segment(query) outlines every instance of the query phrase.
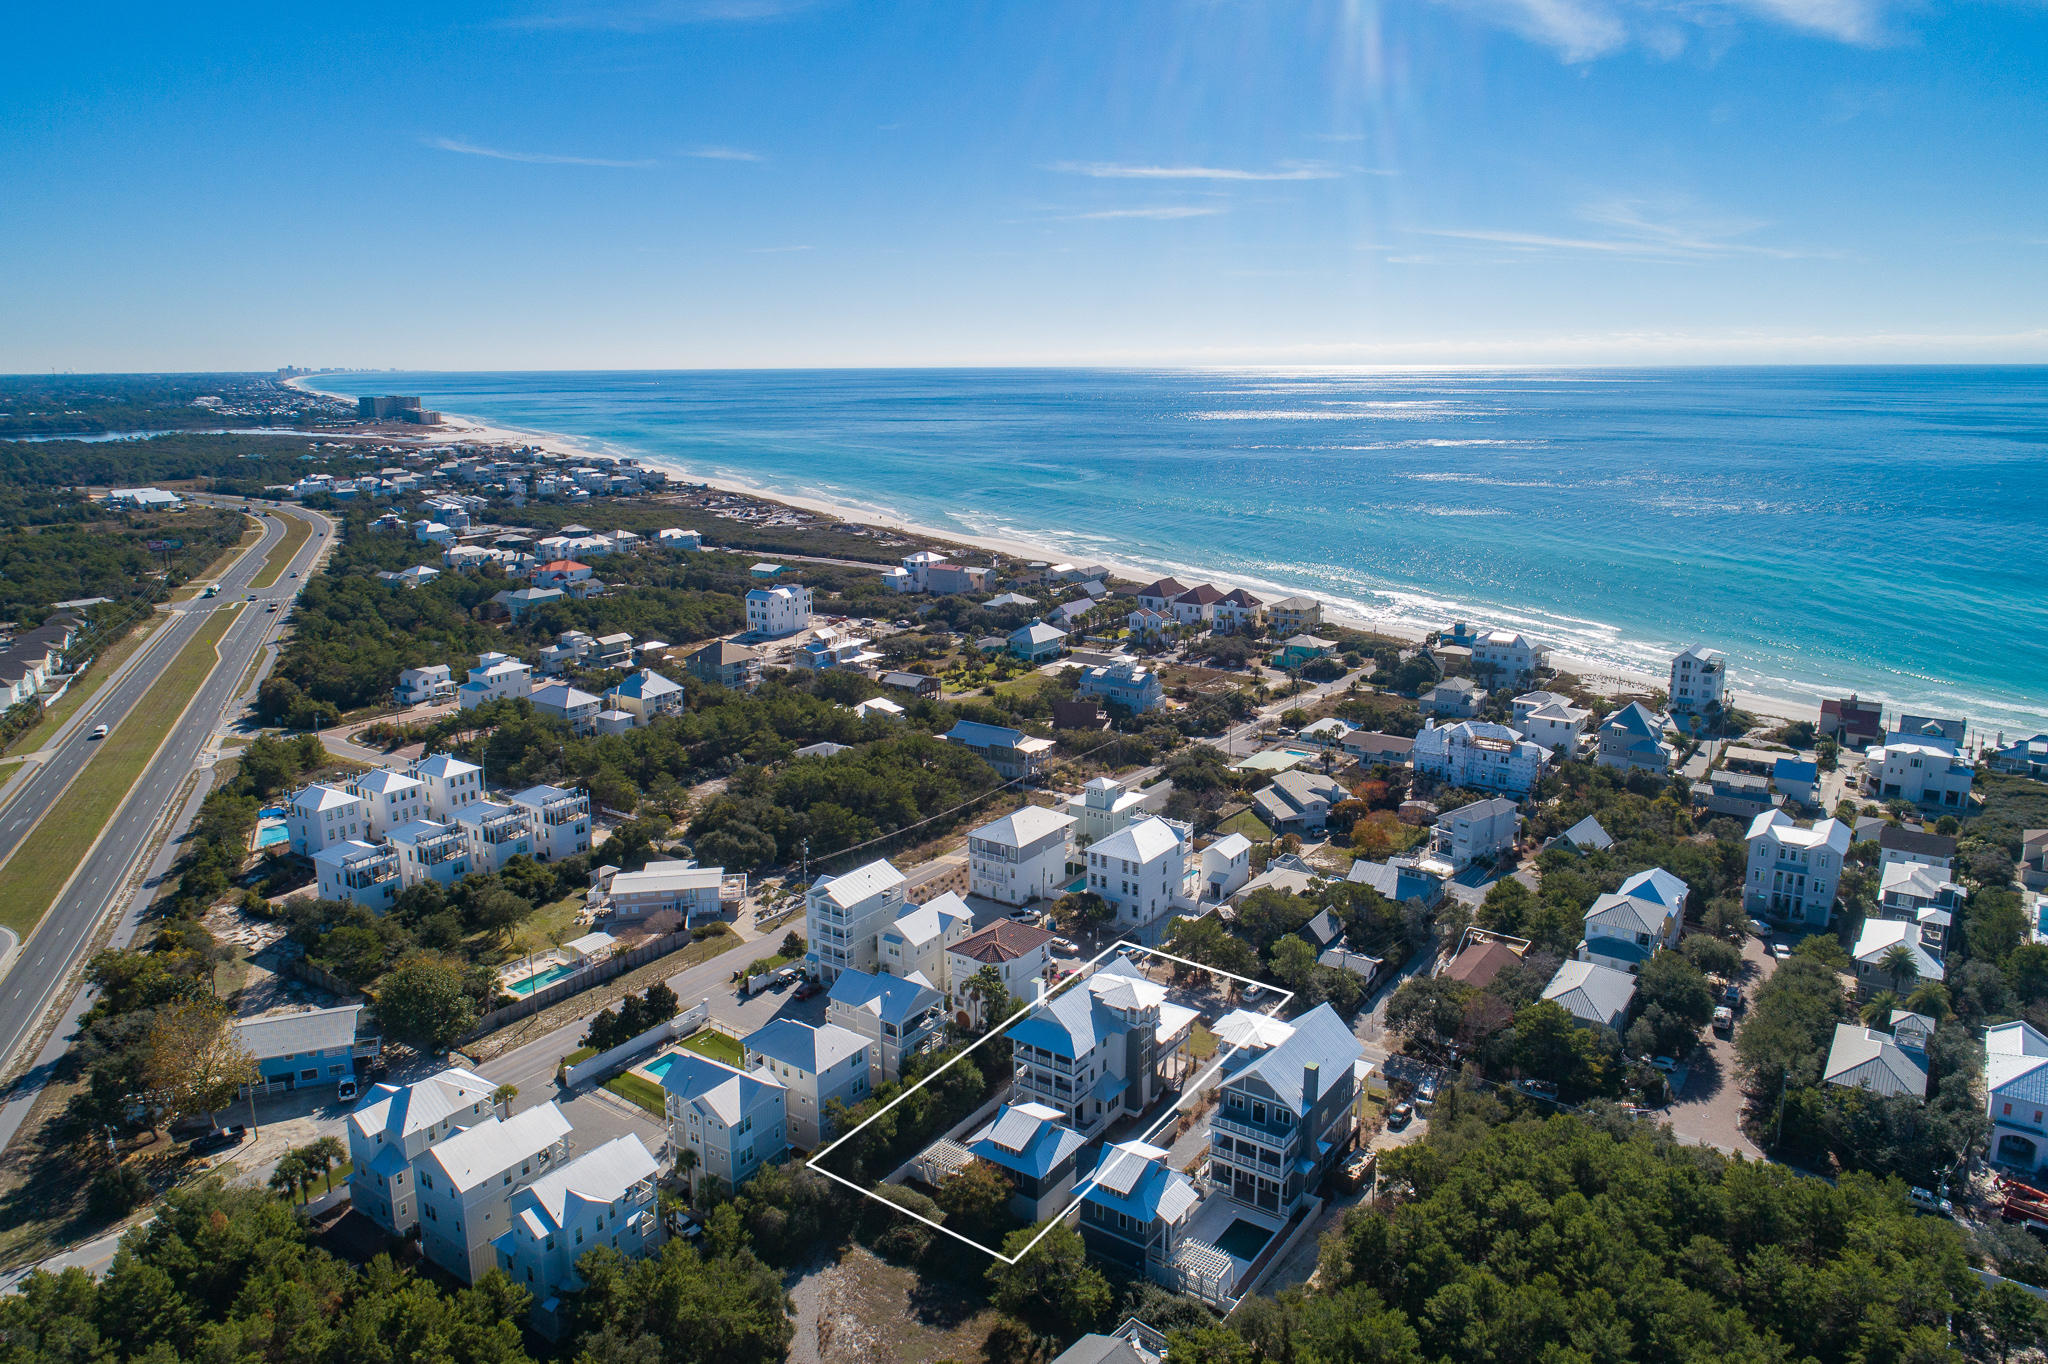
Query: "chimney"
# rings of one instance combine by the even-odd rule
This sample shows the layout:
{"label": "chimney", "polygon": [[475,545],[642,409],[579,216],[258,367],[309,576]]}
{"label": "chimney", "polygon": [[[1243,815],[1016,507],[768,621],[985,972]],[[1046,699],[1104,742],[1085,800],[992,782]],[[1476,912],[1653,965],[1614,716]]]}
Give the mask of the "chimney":
{"label": "chimney", "polygon": [[1320,1075],[1318,1062],[1311,1061],[1305,1063],[1303,1069],[1302,1091],[1303,1097],[1302,1101],[1304,1113],[1313,1108],[1320,1096]]}

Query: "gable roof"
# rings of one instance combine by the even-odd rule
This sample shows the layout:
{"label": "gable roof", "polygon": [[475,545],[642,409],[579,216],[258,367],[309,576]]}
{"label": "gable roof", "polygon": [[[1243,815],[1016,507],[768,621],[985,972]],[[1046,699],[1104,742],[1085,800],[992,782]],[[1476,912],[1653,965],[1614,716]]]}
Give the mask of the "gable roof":
{"label": "gable roof", "polygon": [[1595,816],[1589,814],[1559,836],[1580,850],[1603,851],[1613,846],[1613,839],[1600,824]]}
{"label": "gable roof", "polygon": [[451,1068],[403,1087],[383,1083],[373,1086],[350,1116],[350,1124],[367,1138],[379,1132],[400,1140],[481,1104],[483,1108],[470,1114],[480,1120],[489,1110],[489,1100],[496,1086],[473,1072],[459,1068]]}
{"label": "gable roof", "polygon": [[878,859],[856,869],[813,886],[812,893],[821,893],[840,909],[851,909],[872,897],[903,885],[906,878],[885,859]]}
{"label": "gable roof", "polygon": [[813,1075],[821,1074],[851,1056],[866,1053],[870,1045],[867,1039],[832,1022],[816,1028],[791,1018],[777,1018],[741,1040],[748,1057],[761,1056]]}
{"label": "gable roof", "polygon": [[772,1096],[778,1103],[786,1086],[767,1071],[744,1071],[686,1050],[677,1050],[670,1053],[675,1059],[661,1077],[662,1088],[680,1101],[713,1115],[728,1128],[738,1124],[748,1111]]}
{"label": "gable roof", "polygon": [[1880,828],[1877,841],[1881,850],[1895,851],[1922,856],[1945,858],[1954,858],[1958,843],[1956,838],[1922,830],[1914,830],[1887,822]]}
{"label": "gable roof", "polygon": [[1354,1063],[1364,1054],[1360,1043],[1327,1002],[1294,1020],[1294,1032],[1284,1041],[1262,1054],[1225,1083],[1233,1085],[1255,1076],[1298,1116],[1304,1114],[1304,1068],[1312,1063],[1317,1066],[1323,1093],[1328,1093],[1342,1075],[1351,1074]]}
{"label": "gable roof", "polygon": [[828,994],[828,1002],[868,1013],[888,1023],[900,1025],[910,1018],[931,1008],[943,998],[918,972],[904,977],[873,974],[856,969],[844,969],[834,982]]}
{"label": "gable roof", "polygon": [[1893,946],[1904,945],[1912,955],[1916,978],[1923,981],[1942,981],[1945,976],[1945,969],[1942,963],[1921,945],[1918,925],[1908,921],[1868,918],[1864,922],[1852,950],[1852,955],[1858,963],[1877,968]]}
{"label": "gable roof", "polygon": [[1554,1001],[1582,1021],[1611,1026],[1625,1014],[1634,997],[1637,978],[1627,972],[1589,962],[1569,960],[1562,964],[1542,993],[1542,998]]}
{"label": "gable roof", "polygon": [[1662,718],[1650,711],[1639,702],[1631,702],[1607,718],[1602,725],[1602,730],[1622,733],[1638,738],[1660,742],[1663,730]]}
{"label": "gable roof", "polygon": [[1046,1175],[1073,1156],[1087,1143],[1081,1134],[1061,1124],[1061,1111],[1039,1103],[1009,1103],[1002,1106],[994,1120],[967,1139],[967,1147],[977,1156],[996,1165],[1036,1177]]}
{"label": "gable roof", "polygon": [[1169,1165],[1169,1151],[1134,1139],[1108,1148],[1098,1163],[1083,1198],[1133,1218],[1141,1223],[1181,1221],[1201,1201],[1191,1181]]}
{"label": "gable roof", "polygon": [[569,1135],[572,1126],[553,1101],[518,1113],[507,1121],[493,1117],[454,1134],[429,1147],[425,1157],[440,1169],[455,1189],[465,1191],[528,1160]]}
{"label": "gable roof", "polygon": [[1822,1078],[1828,1083],[1863,1088],[1884,1096],[1907,1094],[1925,1098],[1928,1080],[1928,1064],[1925,1056],[1902,1048],[1892,1037],[1868,1027],[1838,1022]]}
{"label": "gable roof", "polygon": [[947,892],[925,904],[908,906],[888,930],[911,945],[921,945],[941,938],[948,929],[963,921],[971,922],[972,910],[953,892]]}
{"label": "gable roof", "polygon": [[510,1217],[524,1221],[534,1235],[541,1238],[567,1228],[571,1220],[571,1201],[596,1205],[610,1205],[640,1182],[653,1179],[660,1168],[637,1135],[627,1135],[613,1139],[575,1158],[514,1194]]}
{"label": "gable roof", "polygon": [[2038,1103],[2048,1103],[2048,1037],[2023,1020],[1992,1026],[1985,1036],[1987,1088],[2010,1098],[2023,1098]]}

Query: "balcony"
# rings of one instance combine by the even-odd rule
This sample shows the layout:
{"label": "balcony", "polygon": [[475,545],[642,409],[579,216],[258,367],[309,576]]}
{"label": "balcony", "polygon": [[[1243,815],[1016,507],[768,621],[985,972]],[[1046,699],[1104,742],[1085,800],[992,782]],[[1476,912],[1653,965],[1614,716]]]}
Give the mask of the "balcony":
{"label": "balcony", "polygon": [[463,854],[463,839],[459,833],[452,831],[419,840],[413,845],[415,860],[423,866],[434,866],[453,860]]}
{"label": "balcony", "polygon": [[578,794],[546,801],[540,807],[540,815],[543,823],[551,827],[562,825],[587,817],[589,808],[588,796]]}
{"label": "balcony", "polygon": [[1291,1127],[1283,1130],[1272,1129],[1229,1118],[1219,1113],[1211,1115],[1210,1122],[1212,1129],[1243,1137],[1249,1140],[1285,1149],[1293,1139],[1295,1129]]}
{"label": "balcony", "polygon": [[483,840],[488,844],[499,844],[524,836],[529,832],[526,814],[522,811],[493,816],[480,821],[477,827]]}

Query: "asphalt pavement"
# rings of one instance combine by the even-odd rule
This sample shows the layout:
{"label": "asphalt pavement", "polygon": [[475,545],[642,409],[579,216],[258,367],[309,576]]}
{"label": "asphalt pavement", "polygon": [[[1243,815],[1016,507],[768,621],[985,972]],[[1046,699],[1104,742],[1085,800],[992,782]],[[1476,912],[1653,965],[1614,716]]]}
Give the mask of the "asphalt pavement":
{"label": "asphalt pavement", "polygon": [[[90,726],[105,723],[116,729],[142,706],[179,704],[177,699],[151,696],[152,686],[213,611],[236,613],[217,647],[220,658],[70,881],[25,943],[0,988],[0,1059],[11,1066],[67,990],[77,991],[72,972],[94,943],[100,925],[121,899],[158,823],[166,817],[187,777],[198,767],[227,708],[241,692],[250,669],[287,619],[286,611],[268,612],[269,604],[288,605],[334,531],[328,518],[297,508],[280,508],[266,517],[264,538],[222,577],[219,597],[178,604],[152,642],[75,717],[46,767],[73,774],[91,755]],[[62,1051],[60,1035],[0,1104],[0,1147],[11,1139]],[[289,566],[299,577],[284,575],[270,588],[249,588],[284,531],[277,513],[314,521],[315,528]],[[0,820],[0,850],[18,846],[60,787],[19,789]]]}

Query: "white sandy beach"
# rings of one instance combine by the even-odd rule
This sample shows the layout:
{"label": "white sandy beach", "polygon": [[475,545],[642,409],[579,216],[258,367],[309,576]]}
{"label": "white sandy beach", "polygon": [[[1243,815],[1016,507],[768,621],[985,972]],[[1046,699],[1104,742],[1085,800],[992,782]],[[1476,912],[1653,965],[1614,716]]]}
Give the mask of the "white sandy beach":
{"label": "white sandy beach", "polygon": [[[635,453],[633,457],[669,470],[690,481],[725,491],[753,496],[857,524],[881,527],[940,541],[971,546],[1024,561],[1062,562],[1071,558],[1070,553],[1022,539],[974,534],[932,527],[898,517],[885,510],[784,491],[725,474],[708,475],[665,457]],[[415,436],[395,434],[387,438],[395,443],[434,444],[452,440],[533,446],[575,459],[603,453],[561,434],[495,426],[463,415],[443,411],[443,424]],[[1576,676],[1597,694],[1617,695],[1660,690],[1667,684],[1664,678],[1553,650],[1552,667]],[[1227,577],[1184,566],[1173,567],[1092,555],[1088,558],[1135,582],[1148,582],[1165,575],[1194,573],[1227,584]],[[1819,708],[1792,700],[1741,692],[1736,699],[1741,708],[1769,718],[1814,720]],[[1327,618],[1333,623],[1419,644],[1425,633],[1407,623],[1380,620],[1332,609]],[[285,381],[306,391],[353,403],[353,396],[314,387],[305,377]],[[1272,591],[1270,584],[1250,585]]]}

